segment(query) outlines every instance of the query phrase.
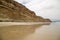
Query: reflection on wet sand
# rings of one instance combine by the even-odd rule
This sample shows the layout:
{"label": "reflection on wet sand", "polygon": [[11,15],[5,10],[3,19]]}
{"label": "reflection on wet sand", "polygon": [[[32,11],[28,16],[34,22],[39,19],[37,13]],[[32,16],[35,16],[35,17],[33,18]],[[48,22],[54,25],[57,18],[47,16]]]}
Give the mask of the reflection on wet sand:
{"label": "reflection on wet sand", "polygon": [[27,36],[26,36],[24,40],[60,40],[60,23],[51,23],[51,25],[44,25],[36,29],[35,32]]}
{"label": "reflection on wet sand", "polygon": [[23,40],[24,37],[34,32],[36,28],[40,27],[41,26],[43,25],[16,25],[14,26],[8,26],[0,27],[0,40]]}
{"label": "reflection on wet sand", "polygon": [[[43,25],[43,24],[35,24],[35,25],[13,25],[13,26],[0,26],[0,40],[60,40],[60,23],[51,23],[51,24],[50,23],[48,24]],[[50,25],[49,24],[50,24]]]}

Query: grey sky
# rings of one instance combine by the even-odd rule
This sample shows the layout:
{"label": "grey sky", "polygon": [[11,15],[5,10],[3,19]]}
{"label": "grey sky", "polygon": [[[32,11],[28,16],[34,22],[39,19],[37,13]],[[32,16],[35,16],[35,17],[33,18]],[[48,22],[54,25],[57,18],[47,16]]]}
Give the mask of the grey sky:
{"label": "grey sky", "polygon": [[15,0],[23,4],[28,8],[36,13],[36,15],[42,16],[42,17],[46,18],[50,18],[52,20],[57,19],[55,20],[60,20],[60,0]]}

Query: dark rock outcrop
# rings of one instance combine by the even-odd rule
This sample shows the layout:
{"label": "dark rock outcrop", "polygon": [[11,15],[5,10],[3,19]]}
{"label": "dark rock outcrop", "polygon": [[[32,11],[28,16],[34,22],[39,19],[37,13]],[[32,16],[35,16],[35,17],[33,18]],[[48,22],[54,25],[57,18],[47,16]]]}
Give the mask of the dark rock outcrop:
{"label": "dark rock outcrop", "polygon": [[[19,22],[52,22],[48,19],[45,19],[39,16],[35,16],[37,15],[32,11],[28,9],[23,5],[13,0],[0,0],[0,19],[4,19],[7,20],[5,19],[9,19],[6,21]],[[11,19],[13,20],[8,20]],[[2,20],[3,21],[5,20]],[[1,20],[0,20],[0,21],[1,21]]]}

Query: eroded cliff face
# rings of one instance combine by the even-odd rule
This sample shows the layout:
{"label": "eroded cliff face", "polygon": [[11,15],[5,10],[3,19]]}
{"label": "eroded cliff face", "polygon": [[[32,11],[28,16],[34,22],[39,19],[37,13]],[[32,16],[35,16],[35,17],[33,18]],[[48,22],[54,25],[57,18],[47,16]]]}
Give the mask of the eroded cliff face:
{"label": "eroded cliff face", "polygon": [[13,0],[0,0],[0,18],[1,20],[0,21],[6,21],[6,19],[9,23],[9,21],[16,22],[16,21],[21,22],[51,22],[51,20],[47,20],[39,16],[35,16],[37,15],[32,11],[28,9],[23,5]]}

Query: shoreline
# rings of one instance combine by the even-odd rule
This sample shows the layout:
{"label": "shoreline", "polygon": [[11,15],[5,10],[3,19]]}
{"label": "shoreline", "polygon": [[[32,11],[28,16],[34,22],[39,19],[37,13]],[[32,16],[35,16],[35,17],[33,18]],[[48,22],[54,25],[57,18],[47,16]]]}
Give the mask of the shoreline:
{"label": "shoreline", "polygon": [[38,24],[42,25],[46,24],[44,25],[52,23],[50,22],[0,22],[0,26],[6,26],[17,25],[38,25]]}

